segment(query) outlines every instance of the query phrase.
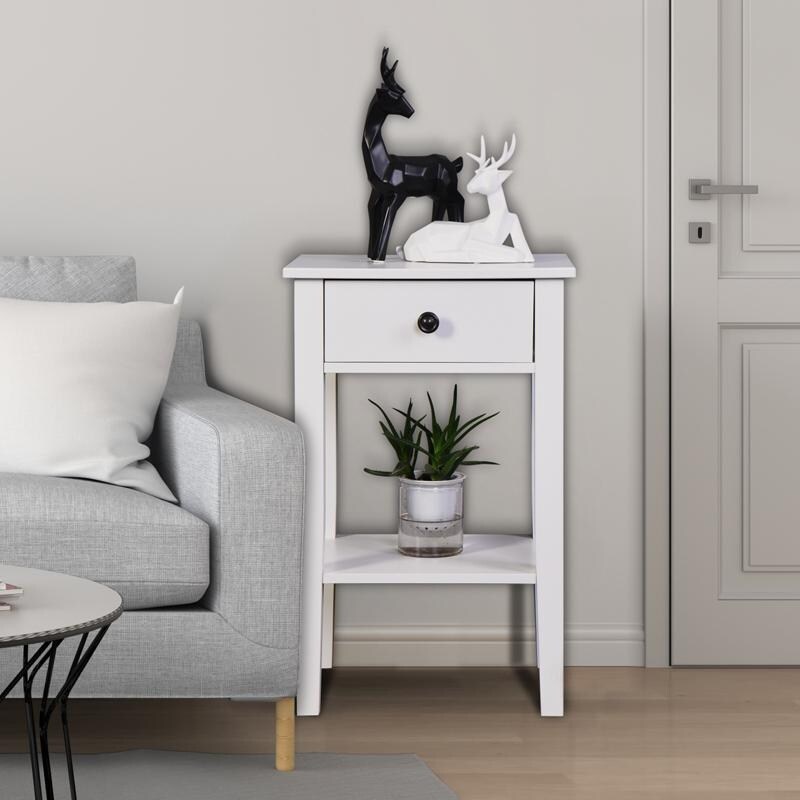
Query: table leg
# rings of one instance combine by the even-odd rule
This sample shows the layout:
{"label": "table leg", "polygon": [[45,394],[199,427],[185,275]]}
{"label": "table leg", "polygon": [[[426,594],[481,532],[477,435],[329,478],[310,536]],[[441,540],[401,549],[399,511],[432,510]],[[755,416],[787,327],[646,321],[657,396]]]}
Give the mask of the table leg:
{"label": "table leg", "polygon": [[325,531],[325,397],[323,312],[324,308],[323,281],[296,281],[294,289],[295,359],[295,421],[302,429],[305,447],[306,471],[306,489],[304,523],[304,553],[303,564],[299,680],[296,712],[303,717],[320,714],[321,696],[324,537]]}
{"label": "table leg", "polygon": [[54,663],[56,654],[60,641],[55,641],[51,644],[47,660],[47,670],[40,703],[39,726],[39,733],[46,797],[50,800],[54,797],[51,765],[50,760],[47,717],[46,713]]}
{"label": "table leg", "polygon": [[[76,797],[76,792],[71,743],[68,720],[68,709],[69,691],[62,696],[60,701],[61,707],[61,716],[62,728],[70,789],[70,797],[74,800]],[[76,651],[69,674],[68,681],[77,668],[81,658],[86,641],[86,635],[84,635]]]}
{"label": "table leg", "polygon": [[[108,630],[108,626],[98,630],[87,648],[88,633],[83,634],[63,685],[54,696],[49,697],[56,653],[63,640],[57,640],[45,643],[31,656],[27,645],[23,647],[23,667],[0,694],[0,703],[4,700],[15,686],[21,682],[23,687],[27,731],[35,800],[53,800],[54,794],[48,735],[50,719],[56,708],[60,707],[65,749],[65,757],[68,773],[71,799],[77,800],[72,754],[68,725],[67,704],[71,692]],[[38,672],[47,664],[40,705],[38,723],[33,710],[33,683]],[[42,792],[42,773],[44,777],[44,796]]]}
{"label": "table leg", "polygon": [[535,324],[536,372],[533,377],[534,403],[533,428],[533,515],[537,580],[535,588],[536,638],[540,693],[541,716],[564,716],[564,589],[563,585],[564,559],[563,531],[564,527],[563,493],[564,489],[563,366],[563,281],[538,281],[535,290]]}
{"label": "table leg", "polygon": [[24,661],[22,680],[23,686],[29,754],[31,763],[34,789],[34,797],[38,800],[42,800],[41,779],[36,735],[37,731],[33,709],[33,703],[31,691],[32,677],[30,671],[29,648],[25,645],[23,653],[23,663]]}

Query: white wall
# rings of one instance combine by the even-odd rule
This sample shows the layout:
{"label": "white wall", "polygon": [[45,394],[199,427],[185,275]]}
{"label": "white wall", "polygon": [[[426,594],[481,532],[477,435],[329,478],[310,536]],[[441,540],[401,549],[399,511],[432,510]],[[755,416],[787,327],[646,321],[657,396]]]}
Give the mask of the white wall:
{"label": "white wall", "polygon": [[[211,379],[220,387],[284,414],[291,414],[291,286],[279,277],[282,265],[299,251],[364,252],[366,245],[366,186],[359,147],[363,114],[378,78],[379,49],[386,42],[400,61],[397,73],[418,113],[411,120],[392,119],[384,131],[391,150],[456,154],[475,149],[482,131],[495,151],[513,130],[520,140],[507,193],[537,251],[568,251],[580,277],[567,288],[567,635],[572,663],[642,663],[642,0],[541,0],[272,3],[261,0],[21,0],[0,4],[0,110],[0,249],[11,254],[126,253],[138,258],[141,297],[167,299],[186,284],[186,312],[204,322]],[[525,658],[532,648],[511,640],[530,636],[530,594],[518,588],[357,588],[342,589],[337,597],[338,663],[497,663]],[[502,415],[477,439],[503,466],[471,471],[468,481],[468,529],[524,530],[529,523],[526,411],[530,393],[524,377],[460,379],[466,411],[501,409]],[[393,486],[359,471],[386,459],[366,397],[397,403],[431,383],[426,378],[349,378],[342,385],[341,527],[390,531],[394,512]],[[429,205],[420,199],[401,209],[392,246],[428,218]],[[433,389],[446,396],[451,382],[437,380]],[[483,210],[473,197],[467,214]]]}

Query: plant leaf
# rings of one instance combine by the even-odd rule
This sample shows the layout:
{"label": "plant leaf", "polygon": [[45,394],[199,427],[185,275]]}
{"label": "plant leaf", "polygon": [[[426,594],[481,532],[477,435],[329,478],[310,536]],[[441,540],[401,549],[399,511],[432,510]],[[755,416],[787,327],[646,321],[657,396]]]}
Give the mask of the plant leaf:
{"label": "plant leaf", "polygon": [[397,431],[388,415],[384,410],[378,403],[373,400],[368,398],[368,402],[375,406],[380,412],[383,416],[387,424],[394,434],[397,435]]}
{"label": "plant leaf", "polygon": [[413,422],[415,426],[419,428],[428,434],[430,434],[430,430],[421,422],[425,419],[425,415],[417,419],[413,418],[410,414],[401,410],[397,408],[392,409],[404,417]]}
{"label": "plant leaf", "polygon": [[441,435],[441,428],[437,421],[435,412],[435,408],[431,397],[430,392],[426,392],[427,397],[431,413],[431,430],[435,437]]}
{"label": "plant leaf", "polygon": [[464,424],[464,426],[460,429],[459,434],[453,443],[454,445],[459,443],[461,441],[470,433],[483,423],[497,416],[500,412],[499,411],[489,415],[482,415],[476,417]]}
{"label": "plant leaf", "polygon": [[457,426],[457,384],[454,384],[452,401],[448,424],[448,427],[452,426],[455,423]]}
{"label": "plant leaf", "polygon": [[430,457],[430,453],[420,444],[421,437],[418,437],[417,441],[409,440],[404,440],[398,439],[397,442],[417,452],[420,452]]}

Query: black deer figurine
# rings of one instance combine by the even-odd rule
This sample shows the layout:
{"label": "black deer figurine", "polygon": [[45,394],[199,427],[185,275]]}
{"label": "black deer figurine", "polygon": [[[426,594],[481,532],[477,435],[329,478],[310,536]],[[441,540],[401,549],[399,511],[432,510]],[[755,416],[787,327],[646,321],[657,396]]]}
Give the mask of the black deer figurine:
{"label": "black deer figurine", "polygon": [[377,89],[367,111],[362,144],[362,151],[368,176],[372,189],[368,205],[370,229],[368,256],[373,261],[384,261],[391,230],[397,210],[408,197],[431,197],[433,201],[432,220],[443,220],[446,210],[449,221],[463,222],[464,200],[458,190],[458,173],[464,165],[460,157],[452,161],[443,155],[435,154],[424,156],[399,156],[388,153],[382,137],[381,130],[386,117],[395,114],[409,119],[415,111],[404,95],[405,91],[397,82],[394,75],[398,61],[390,69],[387,65],[388,48],[384,48],[380,66],[382,85]]}

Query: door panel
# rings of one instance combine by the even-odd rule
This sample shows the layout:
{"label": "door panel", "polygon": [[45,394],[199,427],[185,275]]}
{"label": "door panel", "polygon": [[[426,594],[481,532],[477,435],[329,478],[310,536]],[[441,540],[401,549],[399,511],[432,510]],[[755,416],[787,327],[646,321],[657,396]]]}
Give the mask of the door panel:
{"label": "door panel", "polygon": [[720,373],[721,404],[720,417],[721,469],[720,581],[718,599],[800,599],[800,543],[796,522],[800,517],[800,492],[796,482],[796,462],[800,447],[800,420],[796,414],[800,403],[800,328],[722,327],[720,339],[721,368]]}
{"label": "door panel", "polygon": [[[672,434],[673,494],[672,517],[672,657],[675,664],[800,664],[800,559],[800,280],[800,105],[793,100],[800,77],[800,51],[794,43],[800,24],[800,3],[792,0],[673,0],[672,117]],[[714,184],[757,183],[760,194],[715,196],[708,200],[689,200],[687,185],[689,178],[710,178]],[[710,244],[689,244],[687,234],[689,222],[712,222]]]}
{"label": "door panel", "polygon": [[[784,157],[796,152],[800,136],[800,113],[784,81],[775,76],[800,75],[800,50],[797,46],[797,32],[800,27],[800,5],[794,0],[745,0],[741,17],[742,25],[742,88],[743,180],[749,183],[756,175],[764,193],[756,203],[745,197],[743,212],[743,247],[744,251],[800,250],[800,159]],[[725,74],[735,74],[729,68]]]}
{"label": "door panel", "polygon": [[797,411],[800,406],[800,342],[785,341],[782,337],[776,341],[761,344],[747,343],[742,348],[743,375],[742,388],[743,486],[742,490],[743,514],[744,570],[797,572],[800,567],[800,538],[796,524],[800,516],[800,495],[796,481],[796,463],[800,445],[800,430]]}
{"label": "door panel", "polygon": [[800,159],[797,155],[800,141],[800,107],[793,99],[792,80],[800,76],[800,49],[796,45],[797,31],[800,27],[800,4],[795,0],[723,0],[719,25],[720,52],[719,81],[721,106],[720,157],[726,182],[759,185],[759,195],[730,198],[719,204],[722,231],[720,273],[738,275],[800,274],[799,263],[795,252],[800,251]]}

